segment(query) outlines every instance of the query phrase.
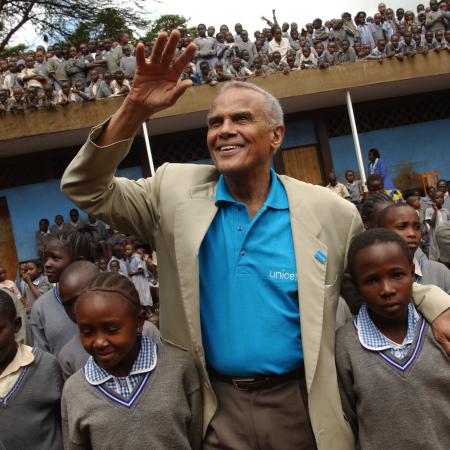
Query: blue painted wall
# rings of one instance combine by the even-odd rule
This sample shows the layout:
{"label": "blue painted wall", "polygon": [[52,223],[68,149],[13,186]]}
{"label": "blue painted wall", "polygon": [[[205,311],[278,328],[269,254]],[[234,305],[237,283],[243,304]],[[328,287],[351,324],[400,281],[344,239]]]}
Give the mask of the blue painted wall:
{"label": "blue painted wall", "polygon": [[[60,214],[64,216],[65,221],[69,221],[69,210],[75,207],[60,191],[60,180],[50,180],[46,182],[22,186],[15,188],[0,190],[0,196],[6,196],[15,239],[15,243],[19,260],[22,261],[36,257],[37,250],[35,242],[35,233],[38,228],[38,223],[41,218],[48,218],[51,226],[53,224],[55,215]],[[133,167],[117,171],[117,175],[126,177],[132,179],[137,179],[142,177],[142,171],[140,167]],[[80,219],[87,219],[86,215],[80,211]]]}
{"label": "blue painted wall", "polygon": [[309,145],[317,143],[318,141],[315,130],[314,123],[312,120],[286,120],[286,130],[284,139],[281,148],[284,149]]}
{"label": "blue painted wall", "polygon": [[[434,121],[362,133],[359,136],[365,168],[368,164],[367,153],[370,148],[377,148],[386,162],[392,179],[399,177],[407,171],[418,173],[437,170],[441,178],[450,179],[450,119]],[[343,181],[346,169],[351,169],[359,173],[352,136],[348,135],[330,139],[330,147],[334,166],[337,176]]]}

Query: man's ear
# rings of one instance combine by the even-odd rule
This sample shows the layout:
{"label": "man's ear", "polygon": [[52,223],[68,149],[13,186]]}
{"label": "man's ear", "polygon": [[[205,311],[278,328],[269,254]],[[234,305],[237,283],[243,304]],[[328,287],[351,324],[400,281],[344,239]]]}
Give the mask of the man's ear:
{"label": "man's ear", "polygon": [[283,140],[285,132],[285,127],[282,125],[278,125],[272,129],[273,136],[272,139],[272,146],[274,150],[278,150]]}

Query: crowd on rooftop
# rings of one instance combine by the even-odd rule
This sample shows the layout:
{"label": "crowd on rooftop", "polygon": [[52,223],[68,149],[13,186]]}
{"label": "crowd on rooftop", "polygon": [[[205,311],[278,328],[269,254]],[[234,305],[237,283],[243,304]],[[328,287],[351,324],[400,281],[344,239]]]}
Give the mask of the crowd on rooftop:
{"label": "crowd on rooftop", "polygon": [[[300,28],[297,22],[279,24],[273,9],[273,19],[261,18],[268,26],[255,32],[252,40],[242,24],[235,24],[233,33],[227,25],[221,25],[217,33],[214,26],[198,25],[196,36],[185,35],[178,45],[177,56],[193,40],[199,50],[180,78],[192,80],[193,85],[212,84],[233,79],[242,80],[279,73],[287,74],[292,71],[329,68],[338,64],[355,63],[376,60],[381,63],[386,58],[404,59],[431,52],[450,52],[450,1],[431,0],[427,7],[423,4],[417,5],[416,11],[394,10],[381,3],[374,14],[370,16],[363,11],[357,12],[354,17],[348,12],[342,13],[341,17],[323,21],[320,17]],[[66,44],[54,44],[47,47],[39,46],[34,50],[27,50],[0,60],[0,112],[20,113],[26,110],[50,108],[75,102],[93,101],[115,96],[124,96],[129,92],[136,68],[135,46],[131,43],[128,33],[120,32],[117,41],[109,37],[99,40],[92,39],[77,46]],[[145,54],[148,58],[154,42],[144,42]]]}

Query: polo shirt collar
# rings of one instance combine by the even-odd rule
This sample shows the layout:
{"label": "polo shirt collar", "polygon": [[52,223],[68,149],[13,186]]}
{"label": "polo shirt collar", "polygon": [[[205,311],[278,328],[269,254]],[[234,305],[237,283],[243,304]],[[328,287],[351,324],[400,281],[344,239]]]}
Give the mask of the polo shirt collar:
{"label": "polo shirt collar", "polygon": [[[264,206],[269,208],[282,210],[289,208],[288,198],[284,187],[273,169],[270,169],[270,175],[271,179],[269,192],[266,200]],[[235,204],[239,203],[231,195],[226,185],[224,176],[220,175],[215,196],[215,202],[216,206],[220,206],[223,203],[230,203]]]}
{"label": "polo shirt collar", "polygon": [[[146,336],[141,335],[141,348],[137,358],[132,367],[128,376],[141,374],[152,371],[156,367],[157,359],[157,345]],[[90,356],[85,366],[84,371],[85,377],[89,384],[94,385],[100,385],[113,378],[114,376],[98,365],[92,356]]]}

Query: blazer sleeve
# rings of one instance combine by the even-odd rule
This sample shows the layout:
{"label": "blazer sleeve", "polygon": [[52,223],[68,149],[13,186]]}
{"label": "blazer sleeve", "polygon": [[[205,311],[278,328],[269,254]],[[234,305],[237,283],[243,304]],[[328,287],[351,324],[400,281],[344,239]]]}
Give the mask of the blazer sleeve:
{"label": "blazer sleeve", "polygon": [[154,177],[135,181],[124,178],[114,176],[118,166],[128,153],[133,139],[123,140],[105,147],[99,147],[94,142],[101,132],[105,122],[92,130],[86,142],[66,170],[61,181],[61,190],[65,195],[84,211],[105,222],[114,228],[128,234],[134,234],[154,244],[153,238],[159,219],[159,187],[162,175],[167,165],[160,167]]}

